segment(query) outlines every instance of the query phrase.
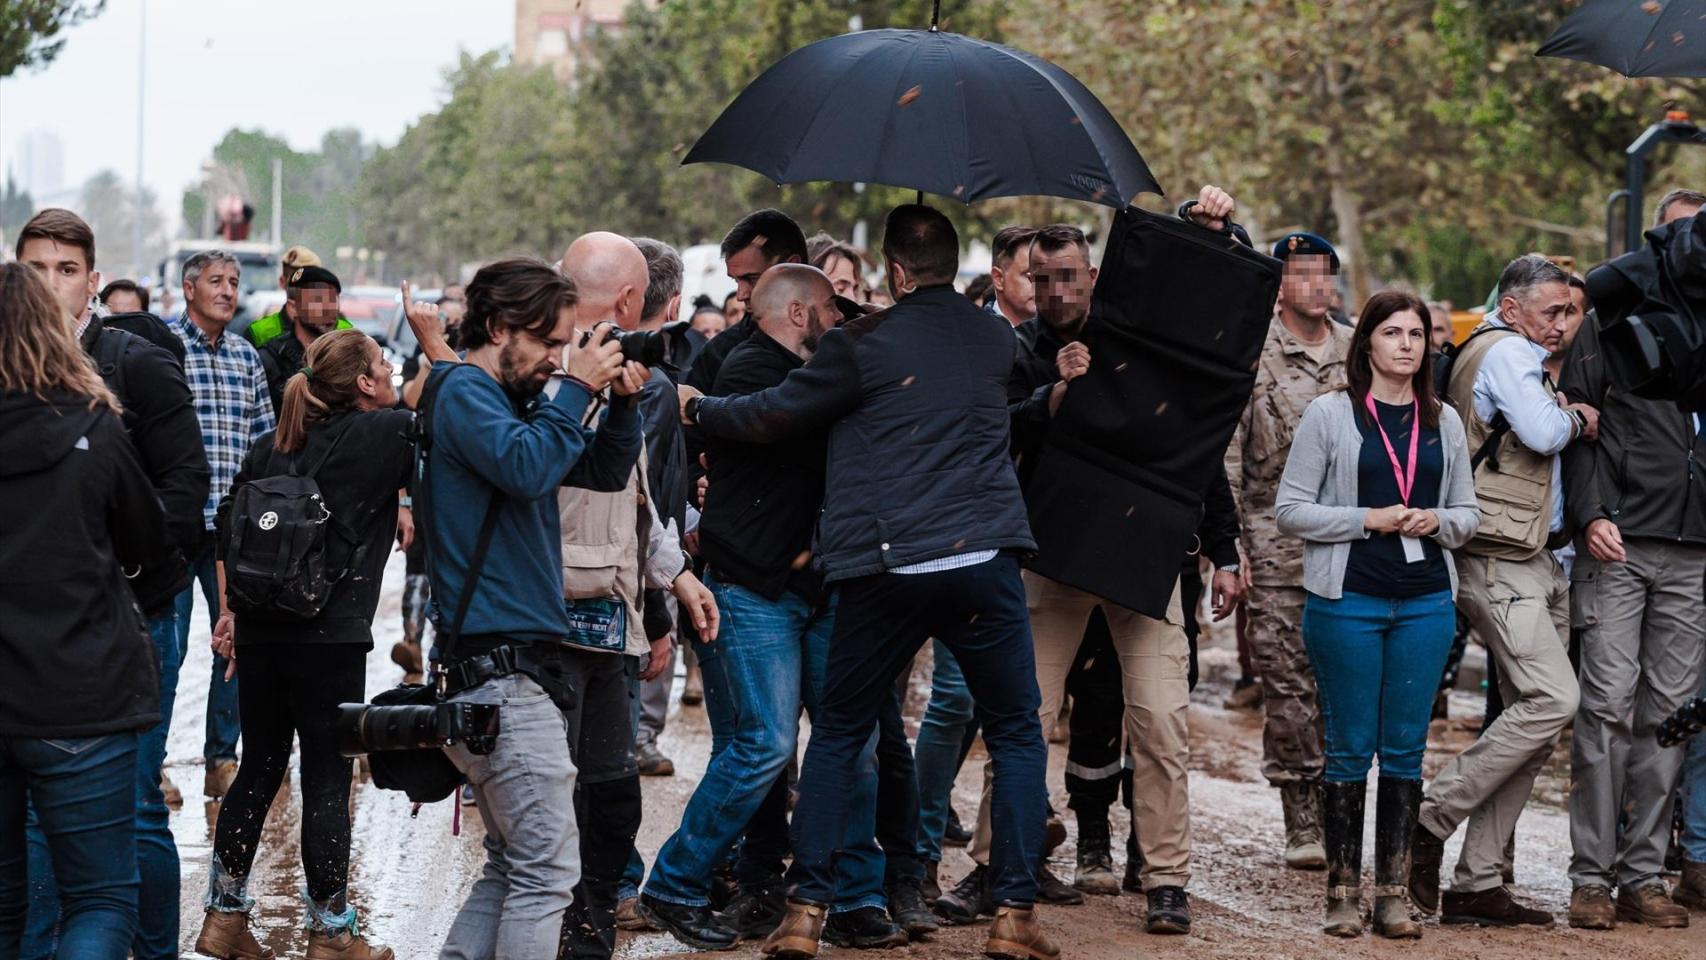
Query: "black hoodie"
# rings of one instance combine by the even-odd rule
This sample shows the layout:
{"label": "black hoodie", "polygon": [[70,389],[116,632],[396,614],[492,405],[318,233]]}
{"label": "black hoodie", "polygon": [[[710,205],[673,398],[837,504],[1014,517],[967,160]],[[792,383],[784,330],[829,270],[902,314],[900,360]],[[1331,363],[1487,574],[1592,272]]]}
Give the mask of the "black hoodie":
{"label": "black hoodie", "polygon": [[50,391],[45,401],[30,393],[0,393],[0,736],[43,738],[87,737],[145,728],[159,722],[158,660],[121,567],[133,568],[165,538],[163,510],[117,415],[103,408],[90,409],[86,398]]}

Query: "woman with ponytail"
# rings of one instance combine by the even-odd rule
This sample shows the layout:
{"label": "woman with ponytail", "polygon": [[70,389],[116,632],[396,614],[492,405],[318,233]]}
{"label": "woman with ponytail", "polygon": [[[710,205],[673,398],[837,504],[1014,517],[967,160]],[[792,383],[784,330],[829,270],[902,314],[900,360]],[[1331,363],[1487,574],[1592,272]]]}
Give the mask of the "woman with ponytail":
{"label": "woman with ponytail", "polygon": [[284,777],[295,738],[301,745],[302,852],[309,933],[308,960],[391,960],[392,951],[363,940],[347,890],[350,832],[351,761],[339,755],[333,726],[339,703],[364,702],[365,659],[372,646],[371,625],[397,520],[399,489],[407,486],[414,450],[413,413],[397,409],[389,362],[373,339],[354,329],[322,335],[307,348],[306,365],[285,384],[276,432],[256,441],[219,510],[216,546],[222,595],[226,578],[224,552],[232,495],[247,482],[311,470],[329,512],[326,565],[336,582],[318,616],[306,621],[222,610],[213,637],[214,650],[231,659],[238,676],[241,730],[245,749],[238,772],[219,814],[209,873],[206,919],[195,949],[218,958],[272,958],[247,929],[252,901],[245,889],[268,808]]}

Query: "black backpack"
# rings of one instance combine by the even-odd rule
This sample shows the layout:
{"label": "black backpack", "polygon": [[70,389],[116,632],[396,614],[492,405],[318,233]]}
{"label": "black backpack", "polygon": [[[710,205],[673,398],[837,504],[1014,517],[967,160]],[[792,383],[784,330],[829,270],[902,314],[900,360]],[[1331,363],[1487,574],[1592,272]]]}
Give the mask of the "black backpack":
{"label": "black backpack", "polygon": [[[1505,327],[1483,326],[1477,329],[1460,344],[1448,344],[1436,353],[1434,373],[1436,398],[1445,399],[1457,359],[1473,340],[1485,334],[1509,330]],[[1484,462],[1494,472],[1498,472],[1500,468],[1498,453],[1502,440],[1512,427],[1504,414],[1500,411],[1489,424],[1490,431],[1480,447],[1471,456],[1471,473],[1476,472]]]}
{"label": "black backpack", "polygon": [[348,569],[335,570],[329,558],[331,529],[353,544],[353,539],[326,507],[315,477],[350,427],[346,424],[317,461],[305,473],[298,473],[294,465],[288,473],[245,482],[234,491],[228,517],[225,549],[226,597],[232,612],[239,614],[261,614],[273,618],[309,620],[317,616]]}

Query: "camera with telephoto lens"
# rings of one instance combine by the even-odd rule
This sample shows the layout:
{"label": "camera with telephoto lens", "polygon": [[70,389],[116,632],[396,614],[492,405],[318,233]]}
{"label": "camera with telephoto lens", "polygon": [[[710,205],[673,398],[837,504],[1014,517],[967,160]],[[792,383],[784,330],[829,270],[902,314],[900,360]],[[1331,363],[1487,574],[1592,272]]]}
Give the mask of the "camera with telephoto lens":
{"label": "camera with telephoto lens", "polygon": [[1686,742],[1706,728],[1706,697],[1697,697],[1689,700],[1660,724],[1655,735],[1658,745],[1662,747],[1673,747]]}
{"label": "camera with telephoto lens", "polygon": [[377,752],[429,749],[439,748],[452,743],[460,743],[475,755],[489,754],[495,747],[499,732],[499,704],[488,703],[448,702],[388,705],[356,703],[342,704],[335,722],[340,754],[351,758]]}
{"label": "camera with telephoto lens", "polygon": [[638,363],[648,367],[662,365],[670,350],[670,334],[665,331],[622,331],[609,324],[603,324],[582,335],[579,346],[584,347],[609,339],[620,343],[624,361]]}

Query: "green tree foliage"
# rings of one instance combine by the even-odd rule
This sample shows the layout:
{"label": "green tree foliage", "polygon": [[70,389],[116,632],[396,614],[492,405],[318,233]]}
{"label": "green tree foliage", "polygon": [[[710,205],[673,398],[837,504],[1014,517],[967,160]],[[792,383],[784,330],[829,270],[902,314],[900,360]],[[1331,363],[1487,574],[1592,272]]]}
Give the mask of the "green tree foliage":
{"label": "green tree foliage", "polygon": [[4,0],[0,5],[0,77],[10,76],[19,69],[42,66],[52,61],[62,49],[66,40],[58,35],[64,30],[99,14],[105,7],[106,0]]}
{"label": "green tree foliage", "polygon": [[264,132],[233,129],[214,147],[204,181],[183,194],[181,211],[186,232],[197,235],[203,232],[208,201],[231,193],[239,196],[256,210],[250,238],[257,240],[270,239],[272,216],[272,165],[275,158],[282,162],[282,237],[284,244],[306,244],[329,260],[336,246],[365,246],[366,239],[356,200],[356,187],[363,169],[375,149],[353,129],[335,129],[325,134],[317,151],[298,152],[282,139]]}

